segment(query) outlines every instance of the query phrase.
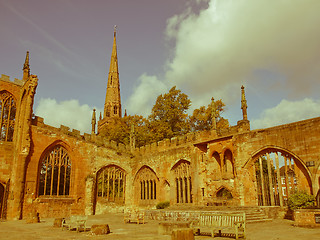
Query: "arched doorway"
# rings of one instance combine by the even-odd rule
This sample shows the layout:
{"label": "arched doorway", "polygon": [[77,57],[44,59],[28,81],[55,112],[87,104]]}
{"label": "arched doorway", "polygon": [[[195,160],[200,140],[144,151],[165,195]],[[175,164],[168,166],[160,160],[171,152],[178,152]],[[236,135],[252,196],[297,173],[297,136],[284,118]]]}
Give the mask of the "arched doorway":
{"label": "arched doorway", "polygon": [[305,191],[312,194],[312,184],[309,171],[298,157],[287,151],[279,148],[266,148],[254,155],[251,166],[254,170],[257,193],[258,206],[286,206],[289,196],[296,191],[299,190]]}

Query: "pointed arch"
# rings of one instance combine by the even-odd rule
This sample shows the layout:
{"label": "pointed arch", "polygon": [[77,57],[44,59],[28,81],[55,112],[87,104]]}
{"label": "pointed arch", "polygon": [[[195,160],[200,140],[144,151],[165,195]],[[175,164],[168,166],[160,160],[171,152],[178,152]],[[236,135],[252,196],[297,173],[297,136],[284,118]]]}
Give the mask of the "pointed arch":
{"label": "pointed arch", "polygon": [[233,198],[233,194],[232,193],[228,188],[224,186],[220,186],[217,190],[215,194],[215,195],[218,199],[221,198],[219,199],[224,199],[229,200]]}
{"label": "pointed arch", "polygon": [[0,141],[5,141],[12,142],[13,140],[13,136],[15,123],[16,111],[16,101],[13,95],[9,92],[5,90],[1,91],[0,92]]}
{"label": "pointed arch", "polygon": [[283,206],[287,205],[288,198],[295,190],[303,190],[308,192],[311,194],[313,193],[311,177],[311,173],[302,160],[294,153],[286,149],[276,146],[265,146],[254,152],[244,165],[244,168],[249,169],[254,174],[255,182],[254,181],[257,191],[257,201],[258,205],[272,205],[270,206],[278,205]]}
{"label": "pointed arch", "polygon": [[137,172],[135,176],[134,183],[136,200],[137,200],[139,205],[153,205],[156,203],[158,196],[158,186],[159,180],[154,170],[149,167],[150,166],[144,165]]}
{"label": "pointed arch", "polygon": [[69,195],[70,191],[71,175],[71,159],[68,150],[58,141],[49,146],[42,154],[39,162],[38,187],[38,196],[54,196]]}
{"label": "pointed arch", "polygon": [[104,199],[104,201],[111,202],[124,203],[125,197],[125,190],[126,174],[125,170],[118,166],[113,164],[109,164],[109,165],[102,167],[97,173],[97,178],[96,183],[97,187],[97,197],[99,201],[99,198]]}
{"label": "pointed arch", "polygon": [[224,178],[225,178],[229,179],[234,177],[234,163],[233,154],[231,150],[226,148],[223,154],[223,166],[222,171]]}
{"label": "pointed arch", "polygon": [[173,177],[174,184],[171,185],[175,186],[176,203],[192,203],[193,199],[192,198],[192,181],[190,165],[191,165],[189,161],[182,159],[181,159],[173,166],[171,170]]}

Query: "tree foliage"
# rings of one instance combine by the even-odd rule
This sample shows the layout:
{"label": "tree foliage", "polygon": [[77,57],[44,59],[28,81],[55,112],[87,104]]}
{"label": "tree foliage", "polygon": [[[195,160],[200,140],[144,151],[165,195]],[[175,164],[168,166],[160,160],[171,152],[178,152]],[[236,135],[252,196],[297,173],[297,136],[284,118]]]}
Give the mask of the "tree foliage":
{"label": "tree foliage", "polygon": [[133,127],[134,132],[133,132],[135,139],[135,146],[138,147],[145,145],[149,143],[151,139],[149,129],[148,131],[149,124],[148,120],[138,115],[133,116],[126,116],[122,118],[116,117],[111,118],[108,124],[108,128],[105,129],[99,133],[101,135],[105,137],[110,140],[116,141],[116,142],[125,144],[126,145],[130,144],[130,136]]}
{"label": "tree foliage", "polygon": [[[196,131],[211,130],[212,128],[213,112],[213,107],[211,102],[207,107],[203,106],[202,105],[199,109],[195,109],[190,117],[190,123],[191,131]],[[217,129],[229,128],[229,123],[227,119],[223,118],[221,115],[224,111],[225,104],[223,103],[221,99],[215,101],[215,106],[216,112],[214,113],[216,118],[216,123]]]}
{"label": "tree foliage", "polygon": [[[212,130],[212,104],[210,103],[207,107],[203,106],[194,110],[190,117],[187,112],[191,104],[191,102],[187,95],[182,92],[174,86],[170,89],[168,93],[162,94],[158,96],[152,110],[151,114],[146,118],[136,115],[132,116],[118,117],[110,118],[107,129],[103,129],[99,134],[111,140],[125,144],[130,144],[130,133],[135,139],[135,146],[138,147],[142,146],[165,139],[169,139],[173,137],[185,134],[191,131],[195,131]],[[216,114],[216,123],[217,129],[220,129],[229,127],[229,122],[221,116],[225,108],[225,104],[220,100],[215,101]]]}
{"label": "tree foliage", "polygon": [[315,202],[315,197],[303,191],[299,191],[289,196],[288,201],[288,207],[293,210],[295,209],[304,208],[310,208],[314,206]]}
{"label": "tree foliage", "polygon": [[153,140],[157,141],[161,140],[165,138],[170,138],[178,135],[182,135],[190,131],[190,127],[188,121],[188,116],[187,111],[191,104],[191,102],[186,94],[183,93],[174,86],[174,87],[170,89],[168,93],[159,95],[154,106],[153,106],[151,114],[148,118],[150,122],[150,130],[152,134]]}

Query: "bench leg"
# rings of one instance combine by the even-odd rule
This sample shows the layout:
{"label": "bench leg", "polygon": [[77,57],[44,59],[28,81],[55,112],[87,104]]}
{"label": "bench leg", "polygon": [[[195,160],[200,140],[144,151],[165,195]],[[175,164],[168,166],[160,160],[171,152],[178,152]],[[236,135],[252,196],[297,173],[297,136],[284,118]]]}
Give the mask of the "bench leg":
{"label": "bench leg", "polygon": [[213,229],[211,232],[211,237],[214,238],[215,236],[215,231]]}

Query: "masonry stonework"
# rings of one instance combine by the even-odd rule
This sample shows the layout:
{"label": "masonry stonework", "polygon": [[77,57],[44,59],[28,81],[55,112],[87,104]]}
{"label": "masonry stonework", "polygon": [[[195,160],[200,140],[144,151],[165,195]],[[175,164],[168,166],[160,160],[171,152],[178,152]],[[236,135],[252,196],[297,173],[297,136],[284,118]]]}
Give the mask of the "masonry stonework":
{"label": "masonry stonework", "polygon": [[[2,218],[13,219],[21,219],[36,211],[43,217],[65,217],[75,214],[100,214],[113,211],[123,211],[127,208],[153,209],[157,203],[167,201],[174,206],[203,206],[220,205],[243,206],[286,206],[287,194],[294,190],[304,190],[319,198],[320,170],[320,117],[265,129],[250,130],[250,123],[246,116],[247,103],[242,89],[243,118],[234,126],[222,131],[216,129],[194,133],[162,141],[138,148],[109,141],[94,132],[81,135],[78,130],[71,130],[65,126],[57,128],[45,124],[43,118],[33,115],[33,102],[38,79],[36,75],[30,75],[29,62],[29,54],[27,54],[22,81],[15,78],[13,82],[4,74],[0,79],[0,96],[11,96],[15,104],[14,129],[12,141],[0,141],[0,213]],[[4,99],[0,104],[3,130],[8,127],[4,106],[7,104]],[[121,116],[120,100],[116,94],[118,100],[114,101],[117,112]],[[280,185],[280,167],[285,170],[285,180]],[[100,119],[99,129],[106,126],[107,120]],[[7,136],[10,132],[2,132],[3,136]],[[108,119],[109,115],[104,113],[104,119]],[[113,76],[118,76],[118,72],[112,72]]]}

